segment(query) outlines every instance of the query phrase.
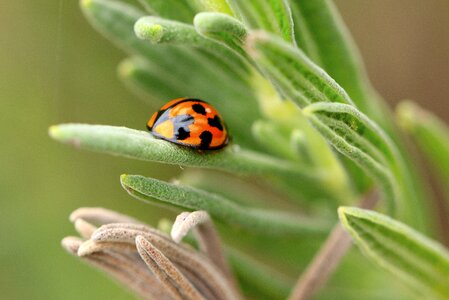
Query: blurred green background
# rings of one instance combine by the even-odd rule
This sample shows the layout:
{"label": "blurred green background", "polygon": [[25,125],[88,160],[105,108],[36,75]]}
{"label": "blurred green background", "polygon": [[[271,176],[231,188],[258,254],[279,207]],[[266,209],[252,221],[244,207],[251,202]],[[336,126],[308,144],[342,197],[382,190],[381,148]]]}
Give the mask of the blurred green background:
{"label": "blurred green background", "polygon": [[[93,30],[81,14],[76,1],[19,1],[0,2],[0,131],[2,139],[0,150],[0,299],[133,299],[128,294],[99,273],[82,264],[64,252],[59,244],[62,237],[76,234],[67,218],[71,211],[81,206],[102,206],[135,216],[154,224],[158,217],[171,216],[167,211],[141,203],[127,196],[119,185],[119,174],[132,173],[168,179],[180,171],[179,167],[169,167],[78,151],[56,143],[48,138],[47,129],[49,125],[65,122],[80,122],[119,125],[143,129],[155,107],[148,107],[120,83],[116,75],[116,65],[124,55]],[[382,95],[392,104],[404,98],[412,99],[449,121],[449,1],[443,0],[377,0],[338,0],[337,4],[362,53],[372,80]]]}

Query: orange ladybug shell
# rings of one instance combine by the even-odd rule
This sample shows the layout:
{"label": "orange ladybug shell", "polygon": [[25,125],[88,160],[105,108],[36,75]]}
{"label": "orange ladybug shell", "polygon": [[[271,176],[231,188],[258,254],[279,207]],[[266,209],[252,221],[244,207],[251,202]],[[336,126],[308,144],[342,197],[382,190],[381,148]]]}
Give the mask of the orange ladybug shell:
{"label": "orange ladybug shell", "polygon": [[214,107],[202,100],[189,98],[179,98],[171,101],[164,105],[160,110],[155,113],[147,123],[147,127],[152,133],[156,137],[182,145],[197,149],[206,150],[219,149],[223,147],[227,144],[229,139],[226,127],[221,117]]}

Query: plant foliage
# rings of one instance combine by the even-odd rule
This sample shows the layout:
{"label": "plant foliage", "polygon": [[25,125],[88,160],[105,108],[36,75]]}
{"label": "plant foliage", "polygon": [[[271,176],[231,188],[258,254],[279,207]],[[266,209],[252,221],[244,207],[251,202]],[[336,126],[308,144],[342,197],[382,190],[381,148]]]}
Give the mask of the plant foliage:
{"label": "plant foliage", "polygon": [[[369,82],[359,55],[334,5],[328,0],[141,0],[136,3],[113,0],[81,0],[81,9],[91,24],[128,55],[119,65],[119,76],[131,89],[140,93],[150,106],[148,114],[172,98],[191,97],[208,100],[221,112],[232,135],[232,143],[223,150],[200,152],[155,138],[148,132],[123,127],[80,124],[53,125],[49,130],[52,138],[79,148],[147,161],[188,167],[180,183],[170,183],[138,175],[121,175],[121,185],[131,196],[152,203],[162,204],[179,209],[206,211],[220,226],[220,232],[227,238],[229,246],[246,248],[246,256],[228,250],[230,259],[237,262],[236,272],[246,295],[262,299],[284,298],[292,281],[277,278],[270,284],[269,267],[277,268],[281,276],[297,276],[312,259],[325,235],[337,220],[336,208],[340,205],[357,206],[365,193],[377,187],[383,191],[380,203],[375,209],[391,216],[343,206],[339,211],[341,222],[368,258],[398,276],[381,286],[372,283],[382,281],[384,273],[361,262],[364,274],[358,274],[354,264],[343,264],[317,297],[326,298],[332,290],[334,299],[357,299],[355,288],[371,299],[381,299],[385,295],[398,298],[404,297],[391,282],[402,281],[420,296],[445,299],[449,297],[449,266],[447,250],[412,229],[417,228],[425,234],[433,234],[424,193],[415,168],[384,104]],[[399,110],[400,124],[415,137],[446,183],[449,179],[449,132],[443,123],[411,104],[402,104]],[[159,272],[151,258],[152,244],[139,237],[137,248],[151,269]],[[183,180],[192,174],[191,167],[196,167],[199,180]],[[223,183],[230,178],[240,186],[239,191]],[[268,266],[260,267],[247,254],[260,252],[253,256]],[[380,298],[377,289],[384,291]],[[217,170],[213,177],[209,170]]]}

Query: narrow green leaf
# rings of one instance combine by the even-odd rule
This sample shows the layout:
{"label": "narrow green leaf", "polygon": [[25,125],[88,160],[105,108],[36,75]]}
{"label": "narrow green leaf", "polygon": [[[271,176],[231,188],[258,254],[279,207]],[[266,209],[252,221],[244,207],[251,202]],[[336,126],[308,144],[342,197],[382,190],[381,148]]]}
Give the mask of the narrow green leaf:
{"label": "narrow green leaf", "polygon": [[449,127],[434,115],[429,112],[424,110],[411,102],[403,102],[398,106],[397,111],[399,122],[403,129],[412,135],[423,151],[427,156],[427,158],[437,170],[445,183],[449,182]]}
{"label": "narrow green leaf", "polygon": [[183,0],[139,0],[140,3],[152,14],[160,16],[164,18],[176,20],[181,21],[187,23],[191,23],[195,15],[198,11],[197,7],[189,1]]}
{"label": "narrow green leaf", "polygon": [[125,190],[131,195],[141,200],[146,201],[155,202],[155,199],[184,209],[199,210],[205,210],[212,216],[222,222],[244,228],[250,231],[271,235],[291,235],[314,234],[323,234],[327,232],[332,224],[326,220],[321,220],[304,216],[285,213],[281,212],[261,210],[248,207],[240,206],[229,200],[221,196],[191,187],[178,184],[170,184],[156,179],[143,177],[138,175],[121,175],[121,183]]}
{"label": "narrow green leaf", "polygon": [[204,12],[196,15],[194,19],[194,26],[198,33],[204,36],[215,40],[224,44],[243,57],[248,56],[243,48],[243,44],[247,35],[247,31],[244,25],[236,19],[226,14],[208,12]]}
{"label": "narrow green leaf", "polygon": [[396,201],[398,218],[408,224],[424,229],[424,224],[429,223],[424,219],[425,203],[419,201],[415,186],[411,184],[409,170],[397,147],[388,135],[375,123],[353,106],[337,103],[317,103],[307,106],[303,111],[309,118],[312,124],[319,128],[323,135],[327,136],[328,140],[338,150],[382,184],[386,193],[390,211]]}
{"label": "narrow green leaf", "polygon": [[229,146],[222,150],[212,151],[205,151],[200,153],[196,150],[174,144],[154,137],[148,132],[141,131],[120,127],[97,125],[75,124],[64,124],[51,127],[49,131],[51,137],[61,142],[72,145],[78,148],[149,161],[153,161],[187,166],[218,169],[246,174],[276,175],[307,180],[318,180],[319,176],[292,164],[288,161],[273,158],[270,156],[255,152],[241,149],[237,146]]}
{"label": "narrow green leaf", "polygon": [[295,27],[295,36],[299,47],[317,64],[327,71],[331,77],[343,87],[360,110],[377,121],[382,120],[385,124],[385,116],[383,108],[379,102],[380,100],[375,93],[369,81],[362,61],[354,43],[345,25],[332,1],[326,0],[290,0]]}
{"label": "narrow green leaf", "polygon": [[141,39],[150,41],[155,44],[170,44],[194,47],[206,51],[218,60],[224,62],[222,70],[230,74],[235,74],[235,80],[240,81],[245,81],[249,73],[247,68],[243,60],[227,47],[208,38],[206,38],[197,33],[194,26],[175,21],[168,20],[157,17],[143,17],[138,20],[134,26],[134,30],[137,36]]}
{"label": "narrow green leaf", "polygon": [[323,70],[316,65],[299,49],[276,37],[263,32],[252,32],[248,35],[246,47],[247,51],[261,69],[285,97],[289,98],[302,107],[311,103],[318,102],[338,102],[352,104],[351,100],[344,90]]}
{"label": "narrow green leaf", "polygon": [[382,186],[386,195],[386,199],[391,213],[395,210],[395,201],[400,201],[399,187],[391,168],[396,165],[396,154],[395,149],[389,139],[377,125],[371,121],[354,107],[350,105],[338,103],[314,103],[304,108],[303,113],[310,121],[337,150],[352,160],[380,183]]}
{"label": "narrow green leaf", "polygon": [[397,156],[397,151],[389,138],[383,130],[355,107],[350,105],[338,103],[314,103],[304,108],[303,112],[306,116],[315,115],[319,116],[326,120],[334,129],[338,134],[343,135],[355,145],[374,158],[382,165],[394,164]]}
{"label": "narrow green leaf", "polygon": [[286,41],[295,44],[293,29],[293,22],[289,5],[288,0],[254,0],[250,1],[244,0],[228,0],[229,3],[236,16],[243,21],[246,26],[251,29],[261,29],[265,31],[273,33],[281,37]]}
{"label": "narrow green leaf", "polygon": [[388,217],[372,211],[348,207],[340,207],[339,214],[342,224],[349,232],[360,249],[365,253],[367,257],[380,266],[393,273],[395,277],[401,280],[413,290],[419,299],[449,299],[449,252],[440,245],[407,226]]}

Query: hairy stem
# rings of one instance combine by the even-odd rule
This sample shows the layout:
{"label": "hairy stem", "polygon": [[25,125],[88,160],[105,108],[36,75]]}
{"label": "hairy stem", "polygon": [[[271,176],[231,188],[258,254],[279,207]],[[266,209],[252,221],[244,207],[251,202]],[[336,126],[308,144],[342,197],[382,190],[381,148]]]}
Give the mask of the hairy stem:
{"label": "hairy stem", "polygon": [[[345,231],[341,223],[337,223],[333,229],[325,242],[306,270],[299,279],[288,300],[301,300],[312,299],[313,295],[325,284],[337,267],[351,246],[352,239],[349,234]],[[376,190],[363,197],[360,203],[360,208],[373,209],[378,202],[379,198],[379,192]]]}

